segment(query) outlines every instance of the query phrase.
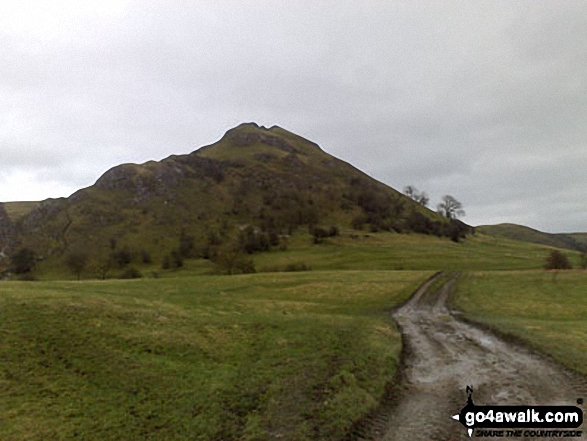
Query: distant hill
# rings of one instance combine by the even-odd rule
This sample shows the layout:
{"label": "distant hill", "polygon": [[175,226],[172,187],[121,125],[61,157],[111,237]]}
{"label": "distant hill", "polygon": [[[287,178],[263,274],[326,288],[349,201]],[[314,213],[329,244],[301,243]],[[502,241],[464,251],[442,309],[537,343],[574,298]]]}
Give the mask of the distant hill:
{"label": "distant hill", "polygon": [[323,151],[317,144],[277,126],[266,128],[247,122],[230,130],[217,142],[186,155],[173,155],[159,162],[152,161],[142,164],[123,164],[107,171],[90,187],[78,191],[68,198],[51,199],[31,204],[0,204],[0,248],[9,251],[21,247],[33,248],[42,259],[53,259],[72,251],[81,250],[94,256],[106,256],[114,250],[124,249],[158,259],[180,246],[186,246],[185,255],[206,255],[206,246],[234,240],[246,228],[250,235],[265,235],[272,242],[263,246],[276,246],[280,239],[302,229],[321,227],[327,232],[332,226],[377,231],[416,232],[445,236],[465,234],[469,227],[459,221],[453,222],[420,205],[393,189],[375,180],[349,164]]}
{"label": "distant hill", "polygon": [[587,251],[587,233],[559,233],[555,234],[542,232],[525,226],[514,224],[505,223],[494,225],[485,225],[476,227],[476,231],[492,236],[505,238],[566,249],[578,251]]}

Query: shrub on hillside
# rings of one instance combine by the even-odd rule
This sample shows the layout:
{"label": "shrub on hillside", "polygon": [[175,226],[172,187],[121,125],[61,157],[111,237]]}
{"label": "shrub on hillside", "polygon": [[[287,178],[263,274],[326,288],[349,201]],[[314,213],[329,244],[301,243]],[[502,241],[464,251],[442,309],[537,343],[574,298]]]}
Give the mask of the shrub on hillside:
{"label": "shrub on hillside", "polygon": [[141,253],[141,257],[142,261],[144,264],[148,264],[152,263],[152,259],[150,254],[148,251],[144,250],[142,250]]}
{"label": "shrub on hillside", "polygon": [[103,256],[98,258],[94,258],[91,264],[90,263],[91,270],[97,278],[104,280],[107,278],[108,274],[112,269],[114,267],[114,263],[111,256],[109,255],[107,256]]}
{"label": "shrub on hillside", "polygon": [[89,256],[85,251],[74,251],[67,255],[65,262],[66,265],[72,273],[76,276],[78,281],[80,280],[82,271],[83,272],[86,267],[88,262]]}
{"label": "shrub on hillside", "polygon": [[552,269],[572,269],[572,266],[567,257],[562,252],[557,250],[552,250],[547,258],[545,269],[551,270]]}
{"label": "shrub on hillside", "polygon": [[23,248],[11,256],[11,262],[10,267],[11,271],[17,274],[22,274],[29,273],[34,270],[36,263],[37,258],[35,252],[28,248]]}
{"label": "shrub on hillside", "polygon": [[428,217],[416,210],[412,210],[407,220],[409,228],[413,231],[417,233],[428,234],[433,234],[434,229],[432,221]]}
{"label": "shrub on hillside", "polygon": [[111,253],[111,258],[119,268],[123,268],[132,262],[132,255],[129,249],[125,248]]}
{"label": "shrub on hillside", "polygon": [[329,230],[329,236],[332,237],[339,236],[340,234],[340,230],[338,226],[334,225],[332,225]]}
{"label": "shrub on hillside", "polygon": [[464,239],[469,231],[467,225],[460,221],[455,219],[450,219],[448,227],[448,235],[451,240],[458,243],[460,239]]}
{"label": "shrub on hillside", "polygon": [[188,258],[195,257],[196,252],[195,241],[195,237],[191,235],[187,235],[184,230],[182,231],[179,240],[179,245],[178,249],[180,253],[183,258]]}
{"label": "shrub on hillside", "polygon": [[120,274],[118,278],[121,279],[135,279],[142,278],[142,274],[140,271],[133,267],[128,267],[124,272]]}
{"label": "shrub on hillside", "polygon": [[177,268],[182,268],[184,264],[184,260],[181,252],[179,249],[175,249],[171,251],[170,255],[172,267]]}
{"label": "shrub on hillside", "polygon": [[239,274],[255,273],[256,271],[254,264],[253,259],[248,256],[238,244],[228,244],[219,248],[215,256],[211,259],[216,265],[220,272],[228,275]]}
{"label": "shrub on hillside", "polygon": [[364,226],[367,222],[367,216],[363,213],[361,213],[357,215],[352,219],[351,224],[352,228],[356,230],[363,230]]}
{"label": "shrub on hillside", "polygon": [[307,264],[298,262],[299,263],[291,263],[285,266],[284,271],[289,272],[310,271],[311,267]]}
{"label": "shrub on hillside", "polygon": [[184,260],[181,253],[180,249],[173,249],[170,253],[164,256],[161,267],[163,269],[177,269],[183,267],[184,263]]}
{"label": "shrub on hillside", "polygon": [[268,251],[271,246],[271,240],[268,234],[257,231],[254,227],[249,225],[245,228],[239,232],[238,239],[238,246],[242,248],[247,254],[252,254],[256,252]]}
{"label": "shrub on hillside", "polygon": [[313,243],[315,244],[319,244],[323,242],[326,238],[330,236],[329,231],[323,228],[319,227],[314,227],[310,229],[310,233],[312,234],[313,238]]}
{"label": "shrub on hillside", "polygon": [[280,243],[280,239],[278,233],[274,230],[270,230],[272,231],[269,231],[268,235],[270,246],[278,246]]}

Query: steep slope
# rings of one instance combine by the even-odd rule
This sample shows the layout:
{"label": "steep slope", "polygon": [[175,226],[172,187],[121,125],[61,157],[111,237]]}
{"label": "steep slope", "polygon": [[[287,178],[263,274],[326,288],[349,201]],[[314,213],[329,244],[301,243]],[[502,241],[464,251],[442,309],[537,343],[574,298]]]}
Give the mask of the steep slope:
{"label": "steep slope", "polygon": [[0,203],[0,259],[6,258],[8,254],[14,246],[15,237],[15,233],[14,224],[9,215],[5,207],[5,204]]}
{"label": "steep slope", "polygon": [[248,122],[230,130],[217,142],[186,155],[173,155],[159,162],[151,161],[141,165],[125,164],[112,168],[99,178],[93,186],[80,190],[68,198],[52,199],[38,203],[12,223],[18,234],[18,246],[33,248],[43,259],[61,256],[66,252],[82,250],[94,256],[106,255],[115,249],[126,248],[140,254],[142,249],[157,259],[177,246],[180,238],[191,237],[200,249],[210,242],[228,241],[247,225],[272,236],[274,246],[279,238],[309,226],[339,226],[403,232],[414,231],[438,235],[462,234],[468,228],[462,223],[452,223],[342,161],[326,153],[316,144],[279,127],[264,128]]}
{"label": "steep slope", "polygon": [[497,237],[550,246],[554,247],[578,251],[583,251],[587,250],[587,233],[559,233],[555,234],[542,232],[525,226],[514,224],[505,223],[496,225],[485,225],[476,227],[476,230],[482,233]]}

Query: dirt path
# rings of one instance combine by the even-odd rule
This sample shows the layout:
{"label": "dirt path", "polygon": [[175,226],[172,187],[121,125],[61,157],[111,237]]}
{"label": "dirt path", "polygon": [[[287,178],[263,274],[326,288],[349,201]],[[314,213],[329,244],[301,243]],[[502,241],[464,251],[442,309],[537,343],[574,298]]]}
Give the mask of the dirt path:
{"label": "dirt path", "polygon": [[429,290],[432,280],[423,285],[406,304],[392,314],[401,331],[405,348],[402,372],[402,384],[395,392],[391,402],[383,404],[381,408],[357,433],[356,439],[363,439],[387,441],[422,440],[465,440],[469,438],[461,424],[451,419],[466,403],[465,387],[470,384],[475,388],[474,399],[477,404],[575,405],[578,398],[587,399],[585,379],[570,373],[549,359],[515,344],[509,343],[488,332],[460,320],[448,310],[446,303],[451,289],[457,281],[453,278],[435,293]]}

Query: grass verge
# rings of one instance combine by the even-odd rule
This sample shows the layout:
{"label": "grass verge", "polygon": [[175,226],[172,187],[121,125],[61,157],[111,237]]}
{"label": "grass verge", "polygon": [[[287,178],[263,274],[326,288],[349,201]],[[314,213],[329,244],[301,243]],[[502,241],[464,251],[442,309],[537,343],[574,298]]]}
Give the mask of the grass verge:
{"label": "grass verge", "polygon": [[453,299],[453,305],[465,312],[466,317],[489,326],[503,333],[514,336],[530,346],[550,355],[556,360],[574,370],[587,376],[587,294],[587,272],[583,271],[508,271],[506,272],[475,272],[464,275],[459,281]]}

